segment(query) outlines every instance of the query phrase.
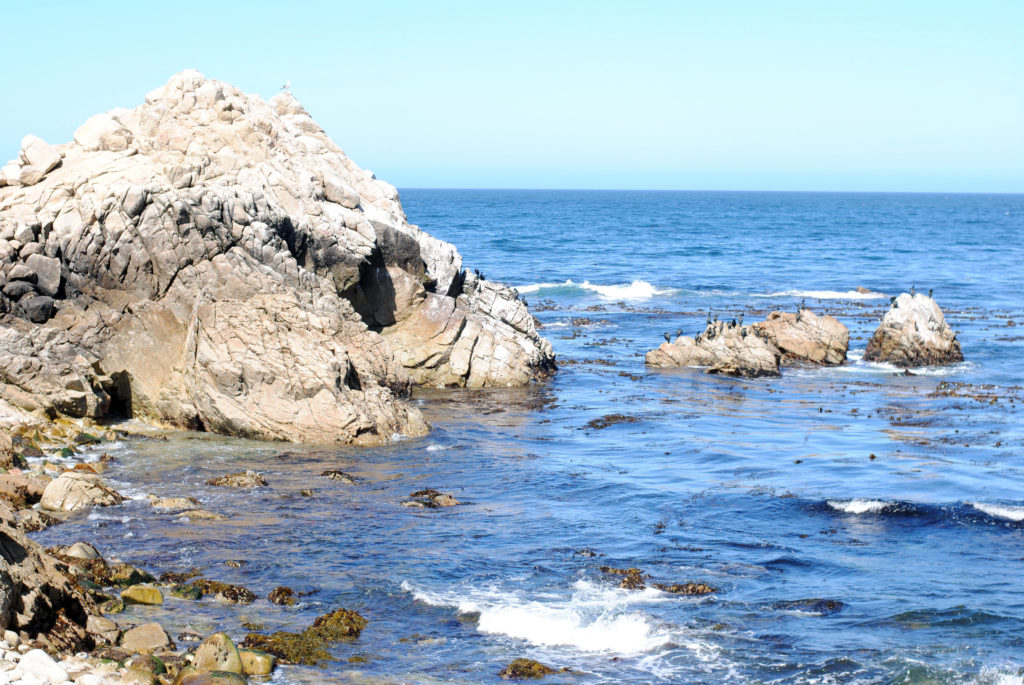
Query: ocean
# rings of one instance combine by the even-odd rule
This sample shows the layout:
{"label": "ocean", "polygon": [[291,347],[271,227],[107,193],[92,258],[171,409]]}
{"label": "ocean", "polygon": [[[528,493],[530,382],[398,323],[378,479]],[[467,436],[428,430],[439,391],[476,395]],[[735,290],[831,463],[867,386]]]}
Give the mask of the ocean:
{"label": "ocean", "polygon": [[[323,667],[281,667],[274,683],[490,683],[511,660],[525,656],[566,671],[546,678],[561,683],[1024,683],[1024,274],[1024,195],[464,190],[406,189],[400,194],[411,223],[458,246],[467,267],[519,288],[555,349],[560,369],[550,381],[511,390],[419,390],[412,398],[435,427],[429,436],[376,448],[321,448],[253,442],[187,433],[162,441],[134,441],[99,447],[117,457],[107,476],[131,500],[120,507],[93,510],[33,537],[46,545],[91,540],[107,558],[121,558],[156,572],[201,567],[208,578],[244,584],[262,597],[279,584],[303,593],[295,607],[169,599],[161,608],[133,607],[124,621],[160,620],[172,632],[225,630],[240,640],[249,629],[298,630],[337,605],[358,611],[370,621],[359,640],[337,645]],[[785,368],[781,377],[751,380],[712,376],[693,369],[647,370],[642,357],[669,333],[697,334],[709,314],[758,320],[774,309],[794,310],[802,300],[817,313],[832,313],[851,329],[849,362],[840,368]],[[912,288],[933,293],[962,344],[965,362],[904,373],[860,358],[891,297]],[[145,494],[195,496],[225,521],[184,521],[152,510]],[[208,487],[205,479],[246,468],[262,470],[271,487],[248,491]],[[415,510],[399,502],[426,486],[454,494],[464,504],[441,510]],[[639,568],[650,577],[645,590],[623,589],[602,567]],[[653,583],[706,582],[714,594],[684,597],[658,590]],[[342,469],[358,479],[354,486],[317,477],[324,469]]]}

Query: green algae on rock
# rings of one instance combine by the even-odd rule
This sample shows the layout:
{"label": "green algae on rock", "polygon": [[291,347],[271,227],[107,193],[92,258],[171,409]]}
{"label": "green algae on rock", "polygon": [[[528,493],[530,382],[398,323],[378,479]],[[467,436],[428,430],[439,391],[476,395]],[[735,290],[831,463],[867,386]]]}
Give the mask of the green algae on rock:
{"label": "green algae on rock", "polygon": [[539,679],[558,671],[537,661],[525,658],[517,658],[499,672],[498,676],[504,679]]}

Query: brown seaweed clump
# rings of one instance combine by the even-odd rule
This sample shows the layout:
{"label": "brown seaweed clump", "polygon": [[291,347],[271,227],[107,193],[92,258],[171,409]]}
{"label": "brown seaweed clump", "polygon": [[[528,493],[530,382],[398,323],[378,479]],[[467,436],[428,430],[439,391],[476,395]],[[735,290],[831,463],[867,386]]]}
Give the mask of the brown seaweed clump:
{"label": "brown seaweed clump", "polygon": [[641,569],[632,567],[625,569],[615,568],[607,566],[603,566],[599,569],[606,574],[624,576],[618,586],[623,589],[638,590],[644,590],[646,586],[645,575]]}
{"label": "brown seaweed clump", "polygon": [[517,658],[499,672],[499,677],[506,679],[539,679],[551,674],[556,673],[556,670],[541,663],[534,660],[523,658]]}
{"label": "brown seaweed clump", "polygon": [[268,635],[256,633],[249,633],[241,644],[244,648],[260,650],[276,656],[283,663],[305,665],[314,665],[333,659],[327,651],[328,643],[358,638],[368,621],[355,611],[340,608],[317,618],[311,626],[300,633],[278,631]]}

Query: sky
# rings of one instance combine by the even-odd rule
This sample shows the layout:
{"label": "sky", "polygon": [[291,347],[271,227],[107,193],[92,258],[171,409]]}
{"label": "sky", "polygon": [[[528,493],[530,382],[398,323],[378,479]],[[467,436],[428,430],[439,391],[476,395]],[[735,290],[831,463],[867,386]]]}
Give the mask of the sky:
{"label": "sky", "polygon": [[23,135],[33,133],[52,143],[66,142],[90,115],[117,107],[133,107],[176,72],[191,68],[269,99],[289,80],[293,94],[356,163],[399,187],[419,187],[1024,192],[1024,0],[939,2],[853,0],[669,2],[387,2],[230,2],[178,0],[171,3],[36,0],[5,5],[0,26],[0,86],[0,159],[14,158]]}

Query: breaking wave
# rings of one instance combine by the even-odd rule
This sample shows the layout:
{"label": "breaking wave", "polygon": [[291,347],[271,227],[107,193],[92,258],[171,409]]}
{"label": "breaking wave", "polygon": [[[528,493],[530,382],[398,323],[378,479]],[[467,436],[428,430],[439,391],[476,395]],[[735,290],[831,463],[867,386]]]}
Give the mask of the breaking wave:
{"label": "breaking wave", "polygon": [[525,294],[538,293],[544,291],[555,291],[583,293],[593,293],[606,300],[641,300],[663,295],[668,295],[678,291],[671,288],[660,288],[646,281],[640,280],[635,280],[628,284],[619,284],[605,285],[593,284],[588,281],[577,283],[570,279],[562,283],[542,283],[522,285],[517,288],[520,293]]}
{"label": "breaking wave", "polygon": [[793,297],[840,300],[868,300],[883,299],[889,297],[887,294],[873,291],[862,292],[857,290],[842,291],[822,290],[789,290],[763,294],[755,294],[754,297],[766,298]]}

